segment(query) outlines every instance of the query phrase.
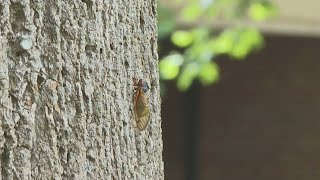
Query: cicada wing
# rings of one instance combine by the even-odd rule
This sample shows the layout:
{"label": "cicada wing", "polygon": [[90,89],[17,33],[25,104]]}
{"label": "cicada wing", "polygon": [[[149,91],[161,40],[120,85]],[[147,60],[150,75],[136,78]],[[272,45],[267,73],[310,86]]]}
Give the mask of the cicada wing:
{"label": "cicada wing", "polygon": [[141,88],[139,92],[138,90],[136,97],[135,98],[135,105],[134,110],[135,108],[135,113],[136,123],[139,130],[144,130],[147,125],[149,121],[150,117],[150,111],[148,103],[148,100],[142,89]]}
{"label": "cicada wing", "polygon": [[144,92],[142,91],[144,90],[140,90],[140,91],[136,99],[136,109],[138,116],[143,116],[149,111],[148,104],[148,100]]}
{"label": "cicada wing", "polygon": [[137,121],[136,121],[138,129],[140,130],[144,130],[148,124],[150,119],[150,113],[149,111],[143,116],[138,117]]}

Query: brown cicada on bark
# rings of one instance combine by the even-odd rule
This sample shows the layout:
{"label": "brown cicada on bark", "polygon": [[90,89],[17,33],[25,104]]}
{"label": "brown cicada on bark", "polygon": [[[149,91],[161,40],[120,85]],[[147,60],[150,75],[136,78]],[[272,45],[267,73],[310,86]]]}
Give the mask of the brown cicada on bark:
{"label": "brown cicada on bark", "polygon": [[148,124],[150,117],[150,111],[148,98],[146,94],[149,89],[149,88],[146,82],[144,82],[141,78],[138,82],[137,79],[133,79],[134,87],[135,90],[133,99],[134,103],[134,112],[136,124],[137,128],[142,131],[143,130],[145,129]]}

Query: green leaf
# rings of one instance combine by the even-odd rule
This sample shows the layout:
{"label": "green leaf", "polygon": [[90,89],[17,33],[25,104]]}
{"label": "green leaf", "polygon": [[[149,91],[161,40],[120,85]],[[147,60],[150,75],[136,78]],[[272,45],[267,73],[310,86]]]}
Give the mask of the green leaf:
{"label": "green leaf", "polygon": [[276,15],[277,9],[276,11],[275,5],[274,7],[271,3],[263,2],[254,2],[256,3],[252,3],[249,8],[249,16],[254,20],[258,21],[262,21],[267,19]]}
{"label": "green leaf", "polygon": [[199,2],[194,1],[196,2],[193,2],[189,4],[184,8],[182,9],[181,14],[181,18],[186,21],[194,21],[201,15],[202,11],[202,9],[199,3]]}
{"label": "green leaf", "polygon": [[204,42],[200,42],[193,45],[186,51],[185,56],[187,56],[189,57],[185,59],[188,59],[192,61],[201,62],[207,62],[211,61],[212,58],[214,54],[212,53],[214,53],[210,48],[208,43]]}
{"label": "green leaf", "polygon": [[169,80],[176,78],[179,73],[180,66],[182,65],[183,61],[184,61],[182,56],[179,54],[173,54],[166,57],[162,60],[161,60],[159,64],[160,70],[160,75],[162,79]]}
{"label": "green leaf", "polygon": [[190,63],[192,64],[187,64],[185,68],[183,70],[179,77],[178,76],[177,85],[179,90],[184,91],[188,89],[197,75],[198,75],[199,69],[199,65],[195,63]]}
{"label": "green leaf", "polygon": [[172,34],[171,39],[171,40],[176,46],[181,47],[186,47],[190,45],[193,41],[193,36],[191,32],[185,31],[176,31]]}
{"label": "green leaf", "polygon": [[242,59],[244,58],[253,50],[260,47],[263,43],[263,38],[261,34],[255,29],[251,28],[247,28],[247,29],[240,30],[237,35],[237,37],[234,42],[232,51],[231,52],[231,56],[232,56],[237,59]]}
{"label": "green leaf", "polygon": [[209,35],[209,33],[210,33],[208,28],[204,28],[198,27],[196,29],[195,27],[192,31],[193,37],[194,37],[194,41],[202,41],[207,39]]}
{"label": "green leaf", "polygon": [[188,58],[185,58],[192,61],[204,62],[206,62],[210,61],[213,56],[214,51],[212,51],[211,46],[208,42],[209,37],[209,33],[208,29],[200,28],[198,28],[192,31],[194,39],[194,41],[192,45],[186,49],[185,54]]}
{"label": "green leaf", "polygon": [[199,72],[198,77],[200,81],[203,85],[209,85],[215,82],[219,79],[219,69],[217,65],[215,63],[211,62],[202,65]]}
{"label": "green leaf", "polygon": [[212,49],[215,53],[220,54],[224,53],[228,53],[232,50],[233,46],[234,37],[235,35],[234,31],[228,30],[226,30],[216,38],[212,40],[214,41],[209,43],[212,45]]}
{"label": "green leaf", "polygon": [[263,43],[263,38],[259,31],[253,28],[244,28],[238,27],[240,28],[236,28],[228,30],[227,30],[221,34],[221,35],[216,38],[209,41],[208,44],[216,54],[227,54],[239,60],[245,58],[251,51],[255,49],[260,48]]}

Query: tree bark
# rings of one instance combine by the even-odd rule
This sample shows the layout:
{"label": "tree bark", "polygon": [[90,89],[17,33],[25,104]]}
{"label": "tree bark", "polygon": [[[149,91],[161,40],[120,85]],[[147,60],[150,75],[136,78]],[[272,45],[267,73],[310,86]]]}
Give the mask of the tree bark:
{"label": "tree bark", "polygon": [[[2,179],[164,179],[162,155],[162,141],[157,47],[156,4],[155,0],[118,1],[114,0],[84,0],[80,1],[70,0],[43,1],[39,0],[2,0],[0,4],[0,114],[1,122],[0,131],[1,175]],[[149,124],[145,130],[140,131],[135,127],[133,107],[133,78],[142,79],[151,86],[148,94],[151,117]]]}

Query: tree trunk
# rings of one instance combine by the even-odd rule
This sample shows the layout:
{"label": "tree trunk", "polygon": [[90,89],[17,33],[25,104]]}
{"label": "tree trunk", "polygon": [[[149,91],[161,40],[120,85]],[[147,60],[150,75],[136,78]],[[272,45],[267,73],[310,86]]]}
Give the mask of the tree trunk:
{"label": "tree trunk", "polygon": [[[29,0],[2,0],[0,4],[0,114],[1,121],[0,132],[1,174],[2,179],[148,179],[164,179],[163,170],[159,85],[156,24],[156,0],[119,1],[111,0],[90,0],[74,1],[57,0],[53,1]],[[135,127],[133,94],[134,96],[133,78],[142,79],[149,84],[150,89],[147,93],[150,110],[150,121],[146,129],[142,131]]]}

